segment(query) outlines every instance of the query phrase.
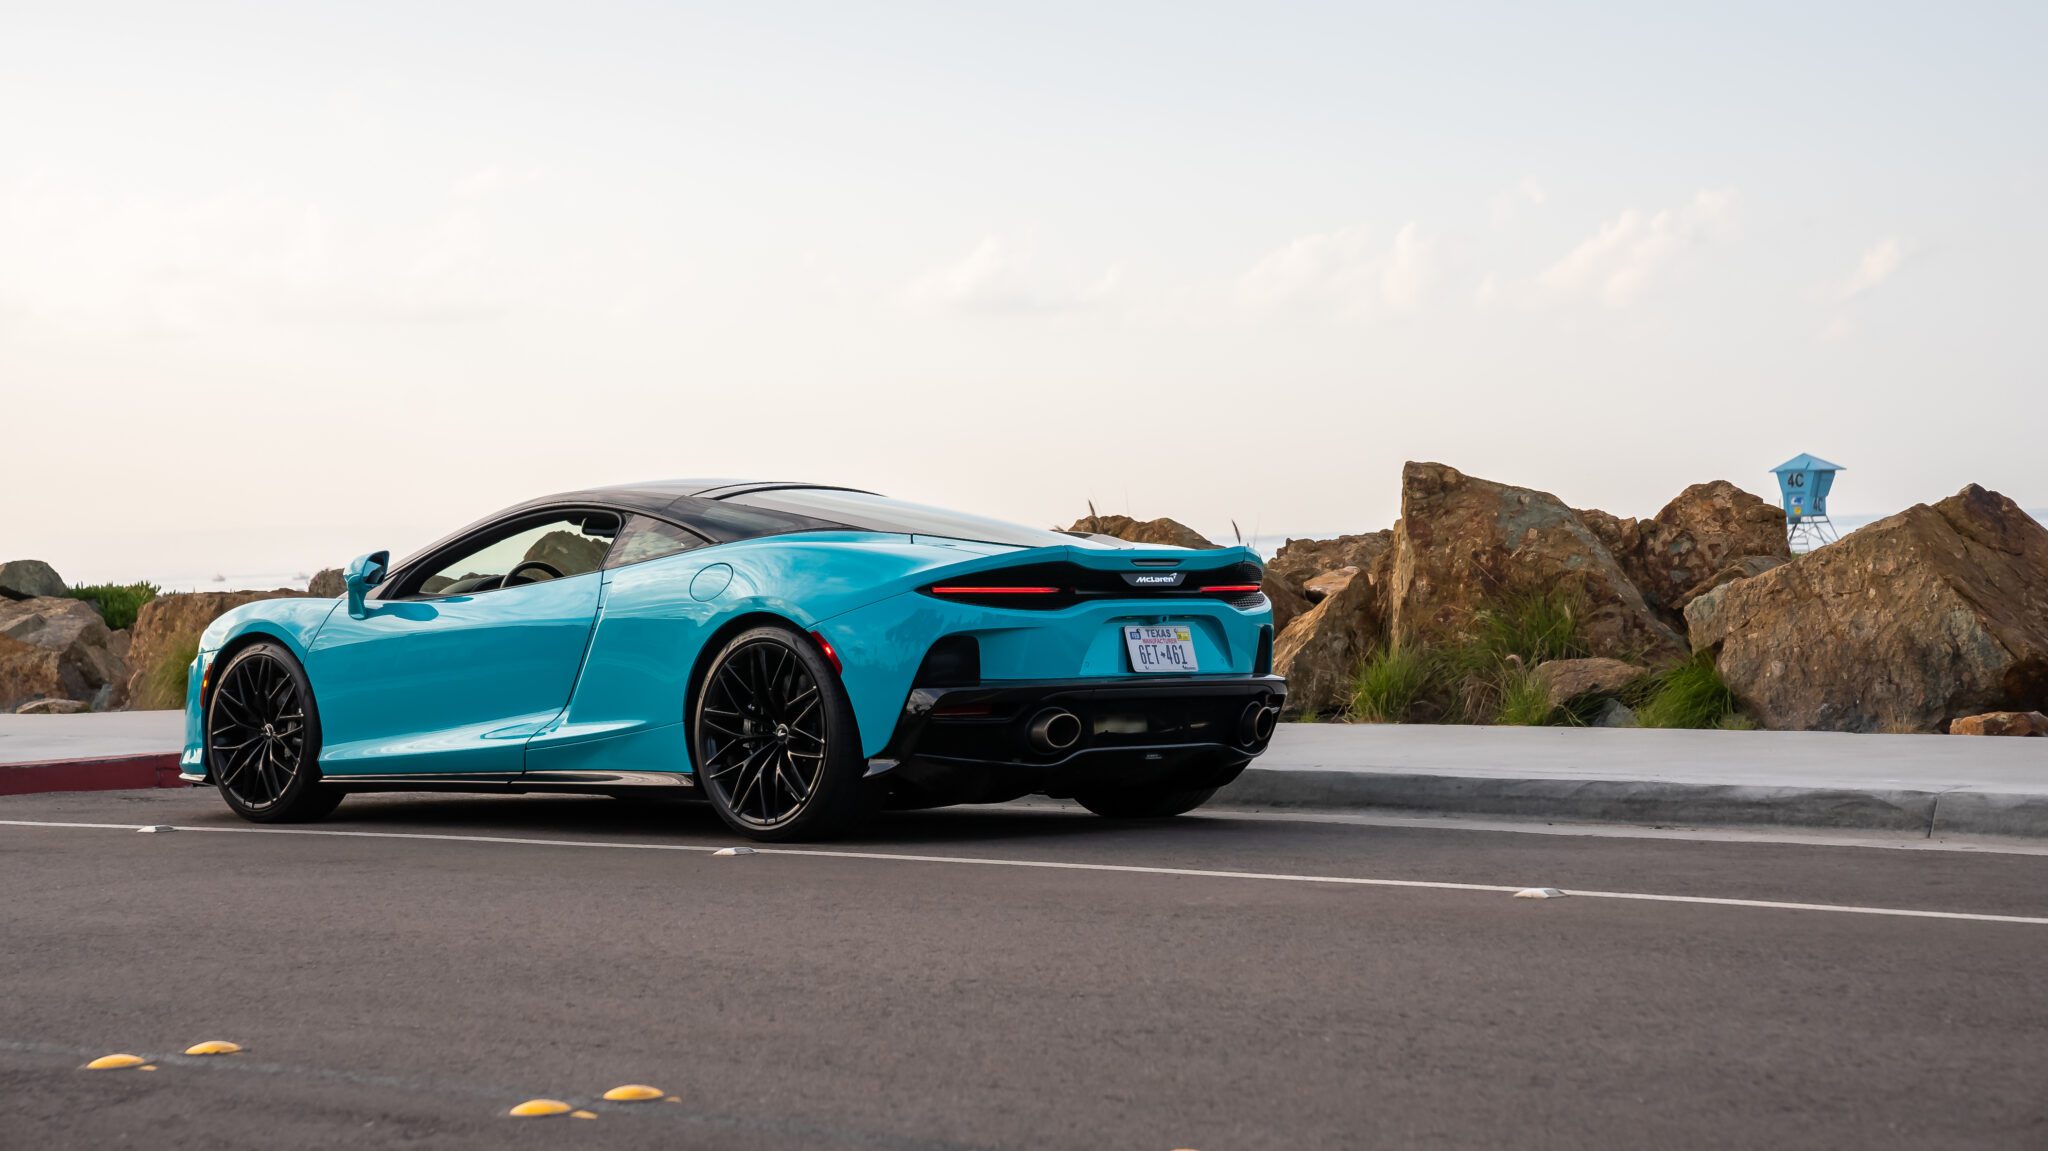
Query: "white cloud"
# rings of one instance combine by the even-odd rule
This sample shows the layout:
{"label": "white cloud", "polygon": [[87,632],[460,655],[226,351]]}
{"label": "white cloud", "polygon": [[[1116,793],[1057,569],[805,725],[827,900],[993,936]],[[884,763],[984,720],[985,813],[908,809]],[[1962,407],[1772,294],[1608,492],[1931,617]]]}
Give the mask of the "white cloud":
{"label": "white cloud", "polygon": [[1897,238],[1886,238],[1864,252],[1857,267],[1847,281],[1841,293],[1841,298],[1847,300],[1872,290],[1887,282],[1896,271],[1903,259],[1903,250]]}
{"label": "white cloud", "polygon": [[1474,291],[1473,300],[1475,305],[1482,308],[1490,306],[1497,297],[1499,292],[1499,288],[1497,274],[1488,271]]}
{"label": "white cloud", "polygon": [[1238,297],[1243,304],[1258,310],[1328,311],[1341,316],[1364,314],[1380,304],[1397,313],[1412,312],[1422,304],[1436,280],[1436,241],[1424,238],[1413,221],[1398,230],[1384,252],[1374,246],[1370,231],[1362,224],[1298,238],[1261,258],[1238,282]]}
{"label": "white cloud", "polygon": [[1625,307],[1639,297],[1657,276],[1691,250],[1717,238],[1732,226],[1734,195],[1733,190],[1702,190],[1686,205],[1647,216],[1636,210],[1624,211],[1540,275],[1538,285],[1555,296],[1573,297],[1592,293],[1610,307]]}
{"label": "white cloud", "polygon": [[1492,204],[1492,222],[1497,227],[1504,227],[1514,221],[1525,207],[1540,207],[1547,201],[1547,194],[1543,186],[1532,177],[1525,177],[1515,187],[1496,196]]}
{"label": "white cloud", "polygon": [[1415,224],[1411,222],[1402,227],[1395,237],[1381,277],[1381,296],[1388,307],[1396,312],[1407,313],[1415,311],[1433,284],[1435,271],[1434,242],[1420,237]]}
{"label": "white cloud", "polygon": [[1370,292],[1371,274],[1370,232],[1362,225],[1301,237],[1260,259],[1238,282],[1240,300],[1256,308],[1273,309],[1309,305],[1353,308]]}
{"label": "white cloud", "polygon": [[1030,257],[1014,249],[1004,237],[993,234],[984,237],[960,260],[925,272],[911,281],[906,294],[912,302],[930,307],[988,313],[1020,313],[1064,311],[1097,305],[1113,295],[1122,278],[1122,265],[1114,264],[1084,286],[1051,286]]}

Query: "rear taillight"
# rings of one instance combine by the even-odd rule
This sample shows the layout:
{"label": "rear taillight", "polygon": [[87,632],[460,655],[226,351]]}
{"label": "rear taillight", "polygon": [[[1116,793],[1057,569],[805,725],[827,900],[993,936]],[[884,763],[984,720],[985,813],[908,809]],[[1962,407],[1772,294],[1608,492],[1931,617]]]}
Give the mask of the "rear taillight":
{"label": "rear taillight", "polygon": [[1038,595],[1057,595],[1062,589],[1050,586],[936,586],[929,589],[931,594],[955,596]]}
{"label": "rear taillight", "polygon": [[1236,594],[1255,593],[1261,591],[1261,584],[1232,584],[1230,585],[1203,585],[1199,590],[1205,593],[1218,594]]}

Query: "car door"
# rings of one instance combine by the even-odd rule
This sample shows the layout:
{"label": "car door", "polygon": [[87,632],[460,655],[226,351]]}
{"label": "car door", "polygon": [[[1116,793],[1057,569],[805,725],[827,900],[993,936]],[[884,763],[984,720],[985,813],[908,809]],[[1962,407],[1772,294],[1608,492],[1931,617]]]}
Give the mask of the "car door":
{"label": "car door", "polygon": [[594,509],[559,509],[528,513],[487,526],[399,571],[365,603],[361,619],[337,610],[317,635],[306,660],[321,718],[323,773],[337,777],[373,775],[514,775],[522,770],[524,742],[558,716],[570,698],[600,605],[603,558],[620,521],[618,514]]}

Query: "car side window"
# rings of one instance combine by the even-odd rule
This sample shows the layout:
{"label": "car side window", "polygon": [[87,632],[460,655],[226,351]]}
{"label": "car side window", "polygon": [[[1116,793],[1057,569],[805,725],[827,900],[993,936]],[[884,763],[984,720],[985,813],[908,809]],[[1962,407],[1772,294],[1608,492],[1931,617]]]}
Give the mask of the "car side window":
{"label": "car side window", "polygon": [[432,569],[397,598],[470,594],[590,573],[599,569],[619,530],[621,517],[613,512],[590,511],[549,515],[517,521],[479,539],[452,558],[435,560]]}
{"label": "car side window", "polygon": [[703,546],[705,541],[685,529],[650,517],[635,515],[629,519],[613,545],[604,566],[617,567],[659,558]]}

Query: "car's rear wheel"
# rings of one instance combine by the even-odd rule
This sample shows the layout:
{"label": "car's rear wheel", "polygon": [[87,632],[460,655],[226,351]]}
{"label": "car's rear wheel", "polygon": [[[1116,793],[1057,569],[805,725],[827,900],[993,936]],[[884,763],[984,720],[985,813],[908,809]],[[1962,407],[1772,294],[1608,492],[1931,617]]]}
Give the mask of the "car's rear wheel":
{"label": "car's rear wheel", "polygon": [[329,814],[341,800],[341,792],[321,785],[317,762],[320,746],[320,726],[311,686],[297,660],[280,644],[260,641],[236,652],[214,675],[205,709],[206,761],[210,775],[229,807],[244,818],[263,823],[313,820]]}
{"label": "car's rear wheel", "polygon": [[692,753],[698,784],[725,823],[750,838],[775,841],[823,838],[845,831],[873,806],[851,706],[835,671],[811,639],[785,627],[763,626],[738,634],[720,651],[707,671],[693,710]]}
{"label": "car's rear wheel", "polygon": [[1151,819],[1177,816],[1193,810],[1205,803],[1217,793],[1217,788],[1180,789],[1161,786],[1090,790],[1077,793],[1073,798],[1088,810],[1100,816],[1116,819]]}

